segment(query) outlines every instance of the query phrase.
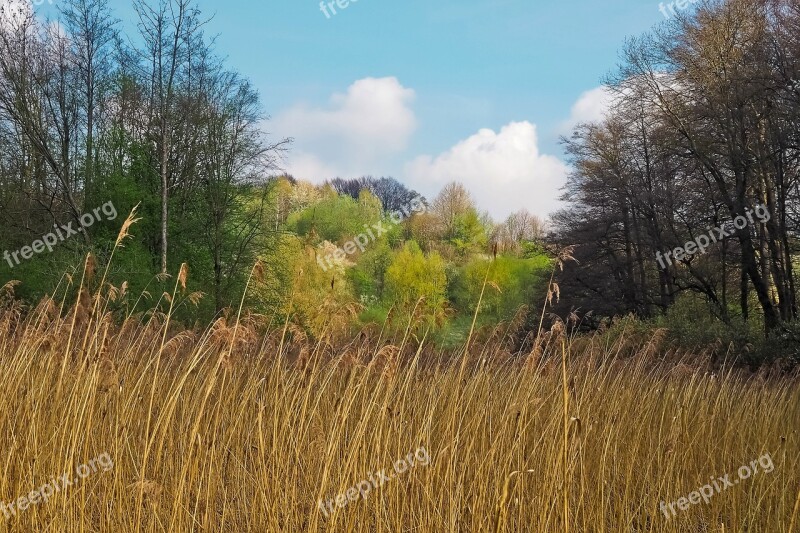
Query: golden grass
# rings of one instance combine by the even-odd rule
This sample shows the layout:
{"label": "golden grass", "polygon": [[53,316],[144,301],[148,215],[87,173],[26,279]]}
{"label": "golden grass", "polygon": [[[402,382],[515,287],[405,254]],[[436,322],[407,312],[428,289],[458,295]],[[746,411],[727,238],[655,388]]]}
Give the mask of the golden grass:
{"label": "golden grass", "polygon": [[[92,296],[83,292],[75,306],[48,299],[28,312],[7,298],[0,308],[0,447],[3,451],[0,500],[7,503],[107,451],[116,464],[111,471],[94,473],[75,486],[0,523],[13,531],[252,531],[261,532],[352,531],[398,532],[515,531],[639,532],[710,531],[787,532],[800,499],[800,389],[796,378],[723,370],[714,375],[708,360],[683,356],[657,357],[658,338],[636,346],[607,343],[603,335],[571,342],[556,330],[528,360],[511,356],[498,336],[474,342],[467,358],[449,357],[422,343],[399,340],[397,347],[365,334],[343,348],[312,341],[286,322],[270,330],[252,316],[219,320],[205,331],[181,331],[169,323],[169,312],[115,324],[105,307],[123,288]],[[326,518],[317,503],[336,495],[422,446],[431,454],[431,464],[414,468]],[[774,472],[758,474],[667,521],[658,503],[676,501],[714,478],[729,474],[767,452],[774,459]],[[174,294],[165,296],[171,310],[186,276],[183,270]]]}

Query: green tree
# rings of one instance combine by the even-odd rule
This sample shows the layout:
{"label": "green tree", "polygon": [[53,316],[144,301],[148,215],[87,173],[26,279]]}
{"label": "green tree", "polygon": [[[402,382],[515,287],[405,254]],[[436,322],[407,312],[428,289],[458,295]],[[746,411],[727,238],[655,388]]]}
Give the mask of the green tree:
{"label": "green tree", "polygon": [[464,257],[472,253],[476,253],[486,249],[488,238],[486,229],[477,212],[474,208],[470,208],[465,212],[455,217],[452,236],[449,240],[458,255]]}
{"label": "green tree", "polygon": [[358,201],[348,196],[341,196],[336,194],[327,197],[318,203],[294,215],[289,218],[289,226],[300,235],[309,235],[313,229],[321,239],[339,243],[350,239],[359,234],[366,232],[368,227],[379,222],[381,218],[381,210],[380,201],[373,195],[365,191]]}
{"label": "green tree", "polygon": [[446,296],[447,280],[445,270],[445,263],[441,256],[435,251],[425,256],[416,242],[410,240],[395,256],[386,273],[386,285],[387,293],[393,304],[403,311],[413,311],[418,301],[422,299],[420,307],[425,317],[437,323],[444,319],[447,301]]}
{"label": "green tree", "polygon": [[[471,315],[478,303],[485,278],[489,285],[484,293],[480,316],[483,321],[497,322],[512,318],[520,307],[541,299],[546,290],[547,276],[551,268],[551,260],[543,254],[530,259],[521,259],[510,255],[500,256],[493,262],[478,258],[474,259],[464,266],[456,270],[449,291],[450,298],[459,314]],[[489,279],[485,277],[489,268]]]}

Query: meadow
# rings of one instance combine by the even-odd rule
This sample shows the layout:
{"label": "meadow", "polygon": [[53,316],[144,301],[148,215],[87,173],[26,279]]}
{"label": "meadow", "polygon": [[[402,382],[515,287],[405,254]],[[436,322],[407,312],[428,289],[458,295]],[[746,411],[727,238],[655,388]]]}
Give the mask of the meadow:
{"label": "meadow", "polygon": [[[561,324],[542,334],[533,353],[514,353],[504,328],[478,335],[461,353],[441,351],[411,331],[396,339],[368,330],[347,342],[330,338],[311,339],[284,317],[267,317],[233,311],[208,327],[187,329],[172,321],[171,313],[193,296],[182,294],[188,272],[182,268],[172,293],[161,296],[168,310],[117,319],[109,308],[127,289],[107,284],[89,259],[79,280],[65,276],[63,285],[77,284],[80,296],[74,303],[56,295],[29,309],[14,298],[14,282],[0,289],[0,403],[0,446],[4,451],[0,497],[6,507],[50,480],[107,453],[114,468],[94,472],[42,501],[5,512],[0,529],[11,531],[376,531],[688,532],[705,531],[791,532],[800,529],[800,391],[798,377],[775,367],[752,373],[705,354],[684,353],[664,347],[661,332],[644,339],[624,330],[587,337],[569,337]],[[688,496],[697,489],[767,455],[772,465],[698,503],[669,516],[660,507]],[[429,457],[367,493],[326,509],[323,502],[341,494],[421,448]]]}

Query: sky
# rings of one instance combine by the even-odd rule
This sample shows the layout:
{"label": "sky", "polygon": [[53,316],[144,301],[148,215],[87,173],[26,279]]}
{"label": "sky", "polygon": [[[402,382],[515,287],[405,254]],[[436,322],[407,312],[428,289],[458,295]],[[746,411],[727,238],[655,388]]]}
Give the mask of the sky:
{"label": "sky", "polygon": [[[324,12],[318,0],[198,0],[198,5],[211,19],[205,28],[229,66],[249,78],[261,94],[264,109],[271,119],[263,125],[273,140],[291,136],[295,141],[281,166],[297,178],[319,183],[334,177],[392,176],[431,199],[450,181],[462,181],[471,192],[479,208],[500,219],[522,208],[543,217],[559,207],[559,196],[569,170],[559,138],[578,122],[601,118],[608,96],[602,85],[605,76],[613,72],[626,37],[640,35],[666,19],[656,1],[537,0],[350,0],[346,9],[326,0]],[[123,21],[122,30],[135,40],[135,18],[128,0],[112,0],[116,16]],[[60,0],[35,0],[37,12],[50,17]]]}

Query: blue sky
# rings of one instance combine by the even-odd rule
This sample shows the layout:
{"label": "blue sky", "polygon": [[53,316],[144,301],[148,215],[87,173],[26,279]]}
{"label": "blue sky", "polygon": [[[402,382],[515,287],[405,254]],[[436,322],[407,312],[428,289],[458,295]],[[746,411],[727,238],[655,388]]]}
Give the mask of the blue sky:
{"label": "blue sky", "polygon": [[[250,78],[261,93],[265,110],[274,119],[265,127],[277,137],[292,136],[296,141],[284,167],[297,177],[319,182],[336,175],[351,177],[366,174],[395,176],[429,197],[454,178],[469,186],[479,206],[499,218],[521,207],[543,216],[557,206],[556,198],[567,171],[558,139],[570,122],[596,117],[602,110],[605,95],[599,90],[603,77],[615,67],[624,38],[643,33],[664,19],[657,2],[568,0],[545,2],[534,0],[357,0],[328,18],[321,10],[319,0],[199,0],[199,6],[212,17],[206,31],[217,36],[217,48],[232,67]],[[121,1],[114,7],[127,32],[135,31],[130,3]],[[53,9],[44,4],[42,14]]]}

